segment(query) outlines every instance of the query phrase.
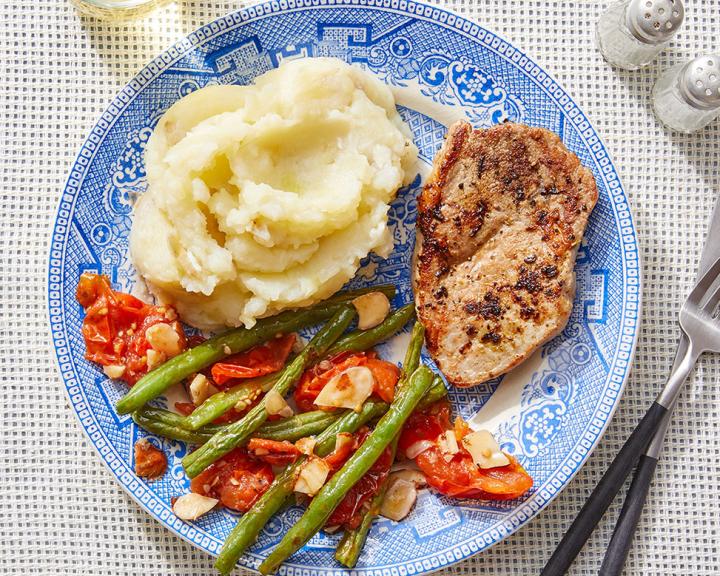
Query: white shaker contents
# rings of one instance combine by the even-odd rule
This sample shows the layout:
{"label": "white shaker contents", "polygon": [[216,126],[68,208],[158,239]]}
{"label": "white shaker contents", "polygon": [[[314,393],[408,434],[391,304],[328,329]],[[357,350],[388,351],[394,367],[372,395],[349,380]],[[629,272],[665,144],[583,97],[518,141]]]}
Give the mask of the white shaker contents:
{"label": "white shaker contents", "polygon": [[687,133],[699,130],[720,115],[720,55],[702,55],[688,62],[673,66],[660,76],[653,89],[653,106],[658,119],[670,128]]}
{"label": "white shaker contents", "polygon": [[596,28],[596,39],[602,55],[611,65],[626,69],[636,69],[648,64],[664,49],[681,24],[684,18],[684,8],[682,0],[624,0],[610,6],[599,18]]}

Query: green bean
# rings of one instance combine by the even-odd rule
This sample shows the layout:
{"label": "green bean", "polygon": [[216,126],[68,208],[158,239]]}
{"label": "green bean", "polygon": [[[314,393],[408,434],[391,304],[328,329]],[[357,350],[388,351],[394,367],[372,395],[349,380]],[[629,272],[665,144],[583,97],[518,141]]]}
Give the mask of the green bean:
{"label": "green bean", "polygon": [[302,438],[319,434],[335,422],[341,415],[335,412],[327,412],[319,410],[295,415],[289,418],[272,422],[267,422],[257,430],[254,436],[258,438],[281,441],[285,440],[293,442]]}
{"label": "green bean", "polygon": [[[183,417],[175,413],[160,409],[146,407],[132,414],[133,420],[143,428],[155,434],[172,439],[200,445],[205,443],[216,433],[227,428],[228,424],[208,424],[195,431],[188,430],[182,427]],[[293,442],[301,438],[319,434],[339,418],[341,414],[319,410],[296,415],[285,419],[264,423],[255,433],[255,437],[280,441],[286,440]]]}
{"label": "green bean", "polygon": [[[256,540],[259,533],[269,520],[292,496],[297,474],[306,458],[301,457],[276,477],[272,485],[260,498],[249,511],[243,514],[234,528],[226,539],[214,566],[223,574],[229,574],[245,550]],[[337,434],[344,432],[355,432],[363,425],[385,413],[389,407],[386,403],[370,401],[365,403],[359,414],[349,410],[318,436],[315,452],[321,458],[334,450]]]}
{"label": "green bean", "polygon": [[337,473],[326,483],[312,500],[302,517],[291,527],[276,547],[259,567],[260,572],[267,575],[275,572],[282,562],[306,543],[325,523],[337,505],[352,487],[370,468],[388,445],[400,431],[405,421],[409,416],[429,389],[433,379],[433,374],[427,367],[421,366],[410,377],[406,385],[401,388],[386,414],[382,417],[370,435]]}
{"label": "green bean", "polygon": [[423,398],[418,406],[419,410],[425,409],[434,403],[438,401],[447,395],[447,390],[443,380],[439,375],[435,375],[430,389],[424,398]]}
{"label": "green bean", "polygon": [[[382,482],[378,488],[377,492],[370,501],[369,507],[364,512],[360,525],[356,529],[346,530],[336,549],[335,557],[337,561],[348,568],[354,568],[367,539],[367,537],[373,521],[380,512],[381,506],[388,488],[390,476],[388,475]],[[399,432],[392,441],[391,446],[392,461],[394,461],[400,434]]]}
{"label": "green bean", "polygon": [[265,341],[280,333],[289,333],[318,323],[329,318],[358,295],[375,291],[381,291],[390,297],[394,296],[395,290],[394,286],[375,286],[341,293],[311,307],[294,311],[287,311],[270,318],[260,319],[252,329],[237,328],[214,337],[176,356],[142,377],[116,405],[116,409],[119,414],[127,414],[135,411],[162,394],[172,385],[218,361],[227,356],[241,352]]}
{"label": "green bean", "polygon": [[183,417],[175,413],[159,409],[146,407],[133,413],[132,418],[137,424],[146,430],[153,433],[170,439],[182,441],[193,444],[203,444],[212,437],[215,433],[224,428],[222,425],[208,425],[200,429],[192,431],[182,427]]}
{"label": "green bean", "polygon": [[[268,415],[265,410],[265,397],[241,419],[216,434],[200,448],[184,457],[182,463],[188,477],[194,478],[214,462],[235,448],[245,443],[265,421]],[[313,338],[298,356],[282,370],[281,374],[273,389],[284,397],[301,376],[306,366],[322,356],[344,331],[356,315],[354,309],[344,305]]]}
{"label": "green bean", "polygon": [[207,399],[189,415],[184,418],[180,425],[190,430],[196,430],[218,418],[242,401],[247,401],[248,405],[258,397],[261,391],[266,392],[276,383],[282,372],[278,372],[264,376],[247,380],[242,383],[228,390],[214,394]]}
{"label": "green bean", "polygon": [[420,322],[416,322],[413,326],[410,339],[403,363],[403,374],[401,379],[398,384],[397,388],[400,389],[404,386],[408,379],[415,371],[419,367],[422,347],[424,342],[424,335],[425,331],[424,327]]}
{"label": "green bean", "polygon": [[408,304],[398,309],[388,316],[382,323],[375,327],[367,330],[356,330],[340,338],[331,348],[328,352],[328,356],[333,356],[342,352],[351,351],[364,351],[387,339],[401,329],[414,315],[415,309],[413,304]]}

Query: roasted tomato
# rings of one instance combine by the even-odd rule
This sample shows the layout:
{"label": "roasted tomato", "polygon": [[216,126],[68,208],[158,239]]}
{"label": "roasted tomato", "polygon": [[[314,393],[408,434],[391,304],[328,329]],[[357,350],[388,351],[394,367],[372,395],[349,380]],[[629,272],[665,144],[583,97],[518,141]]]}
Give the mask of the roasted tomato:
{"label": "roasted tomato", "polygon": [[146,304],[133,296],[112,290],[109,280],[106,276],[88,273],[83,273],[79,280],[76,297],[86,314],[82,326],[82,332],[86,348],[85,358],[104,366],[107,376],[123,380],[131,385],[148,372],[154,361],[159,364],[169,357],[166,350],[153,350],[153,358],[149,359],[148,352],[151,348],[146,336],[148,329],[157,324],[168,324],[176,336],[173,342],[173,354],[186,348],[185,336],[174,311],[170,308]]}
{"label": "roasted tomato", "polygon": [[460,444],[459,451],[448,460],[436,443],[438,436],[448,430],[453,430],[459,440],[471,431],[463,418],[456,418],[453,425],[450,421],[450,403],[444,399],[434,404],[424,411],[416,411],[407,420],[400,438],[398,449],[405,453],[414,445],[421,441],[433,444],[416,456],[415,462],[427,478],[428,484],[439,492],[448,496],[460,498],[476,498],[498,500],[514,499],[522,495],[532,487],[533,480],[517,461],[509,455],[510,465],[488,469],[479,469],[466,449]]}
{"label": "roasted tomato", "polygon": [[261,345],[256,346],[246,351],[231,356],[213,365],[211,372],[214,382],[221,387],[231,379],[242,379],[258,377],[278,371],[283,367],[291,351],[296,339],[295,334],[287,334],[272,339]]}
{"label": "roasted tomato", "polygon": [[296,404],[301,411],[309,411],[318,409],[314,402],[321,390],[332,378],[350,368],[357,366],[367,366],[373,373],[375,381],[374,393],[384,401],[391,402],[394,396],[394,390],[400,375],[400,370],[392,363],[377,359],[375,352],[360,352],[358,353],[342,353],[330,359],[325,360],[306,370],[295,389],[294,396]]}
{"label": "roasted tomato", "polygon": [[279,466],[287,465],[295,461],[301,454],[300,450],[292,443],[288,441],[279,441],[267,439],[255,438],[251,438],[248,444],[248,451],[253,454],[256,458],[272,465]]}
{"label": "roasted tomato", "polygon": [[274,479],[272,468],[268,463],[259,461],[250,455],[244,449],[240,448],[232,451],[213,464],[191,481],[191,491],[203,495],[218,499],[225,507],[245,513],[269,487]]}
{"label": "roasted tomato", "polygon": [[135,443],[134,448],[135,471],[138,476],[149,479],[155,479],[160,477],[165,473],[167,466],[167,458],[163,452],[151,444],[145,439],[141,439]]}
{"label": "roasted tomato", "polygon": [[435,403],[423,411],[417,411],[413,412],[406,422],[404,426],[399,440],[398,449],[402,454],[406,454],[408,448],[419,442],[423,441],[434,442],[438,436],[451,427],[450,422],[451,407],[448,400],[444,399]]}
{"label": "roasted tomato", "polygon": [[510,462],[507,466],[488,469],[481,469],[477,467],[469,453],[462,449],[448,462],[438,447],[432,447],[419,454],[415,460],[417,465],[427,478],[428,484],[439,492],[448,496],[460,498],[474,498],[496,500],[507,500],[520,497],[532,487],[533,481],[529,475],[513,457],[508,455]]}
{"label": "roasted tomato", "polygon": [[[362,519],[362,513],[363,505],[377,493],[380,486],[389,474],[393,459],[391,450],[388,445],[367,473],[361,477],[334,510],[325,526],[342,526],[347,529],[353,529],[358,527]],[[354,449],[360,446],[369,435],[369,431],[365,430],[357,435]],[[349,453],[346,459],[350,457]]]}

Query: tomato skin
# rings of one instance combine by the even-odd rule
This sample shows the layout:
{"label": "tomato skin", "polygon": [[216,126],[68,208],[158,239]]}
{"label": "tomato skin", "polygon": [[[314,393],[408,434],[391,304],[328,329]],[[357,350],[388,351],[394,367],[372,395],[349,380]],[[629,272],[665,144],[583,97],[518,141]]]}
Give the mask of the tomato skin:
{"label": "tomato skin", "polygon": [[269,463],[261,462],[249,455],[245,449],[237,448],[214,463],[191,481],[191,491],[203,495],[218,499],[225,507],[241,512],[247,512],[270,486],[274,479],[272,468]]}
{"label": "tomato skin", "polygon": [[75,296],[85,311],[82,332],[86,348],[85,358],[104,366],[114,365],[126,368],[119,378],[132,385],[149,371],[147,363],[147,352],[150,347],[145,336],[147,329],[158,323],[165,323],[171,326],[178,335],[181,350],[186,347],[185,335],[179,322],[169,319],[166,308],[146,304],[133,296],[113,290],[106,276],[86,272],[81,275]]}
{"label": "tomato skin", "polygon": [[278,371],[283,367],[289,355],[296,340],[296,335],[291,333],[270,340],[243,352],[233,355],[213,365],[211,371],[212,377],[215,383],[222,388],[230,379],[244,379],[258,377]]}
{"label": "tomato skin", "polygon": [[448,462],[438,447],[432,447],[417,456],[416,463],[427,479],[428,484],[444,495],[459,498],[471,498],[495,500],[508,500],[518,498],[527,492],[533,485],[533,480],[517,461],[509,454],[510,465],[488,469],[481,469],[476,466],[469,453],[462,449]]}
{"label": "tomato skin", "polygon": [[[326,522],[326,526],[336,526],[341,525],[346,529],[352,529],[357,528],[362,520],[362,513],[363,505],[377,493],[382,483],[388,476],[394,459],[390,446],[388,446],[365,475],[360,478],[340,502]],[[355,435],[355,440],[343,461],[336,458],[331,465],[332,471],[337,471],[367,438],[370,434],[369,429],[363,429]]]}
{"label": "tomato skin", "polygon": [[258,438],[251,438],[248,444],[248,451],[252,453],[257,459],[268,463],[275,466],[284,466],[293,463],[301,454],[300,450],[292,443],[288,441],[280,441]]}
{"label": "tomato skin", "polygon": [[374,393],[381,398],[384,402],[391,403],[394,398],[395,388],[400,376],[400,370],[395,364],[374,358],[367,358],[364,365],[372,371],[375,381]]}
{"label": "tomato skin", "polygon": [[[349,368],[359,366],[367,366],[373,373],[375,383],[374,394],[387,402],[391,402],[394,396],[394,390],[400,376],[400,370],[392,363],[377,359],[375,352],[345,352],[325,361],[321,362],[305,371],[294,391],[294,399],[299,409],[304,412],[318,409],[314,402],[322,389],[331,379]],[[333,410],[330,408],[322,408],[326,410]]]}
{"label": "tomato skin", "polygon": [[138,476],[149,479],[155,479],[161,477],[165,472],[167,468],[167,458],[163,452],[151,444],[145,439],[141,439],[134,444],[134,453],[135,471]]}

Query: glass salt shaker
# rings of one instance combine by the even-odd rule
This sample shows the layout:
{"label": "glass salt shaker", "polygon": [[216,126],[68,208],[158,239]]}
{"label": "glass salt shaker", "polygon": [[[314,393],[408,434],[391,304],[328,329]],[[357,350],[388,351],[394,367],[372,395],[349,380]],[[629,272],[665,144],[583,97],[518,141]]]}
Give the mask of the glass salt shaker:
{"label": "glass salt shaker", "polygon": [[655,113],[662,123],[675,130],[687,133],[699,130],[720,115],[720,55],[701,55],[687,63],[682,63],[672,67],[662,74],[654,86],[652,96]]}
{"label": "glass salt shaker", "polygon": [[648,64],[665,48],[680,26],[684,18],[684,8],[682,0],[625,0],[609,6],[599,19],[596,28],[596,40],[600,50],[607,62],[616,67],[633,70]]}

